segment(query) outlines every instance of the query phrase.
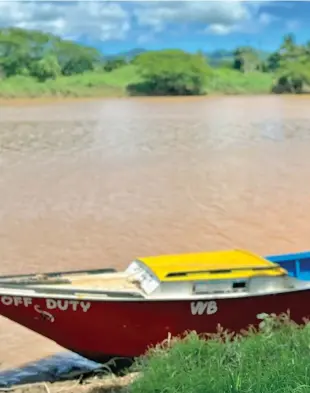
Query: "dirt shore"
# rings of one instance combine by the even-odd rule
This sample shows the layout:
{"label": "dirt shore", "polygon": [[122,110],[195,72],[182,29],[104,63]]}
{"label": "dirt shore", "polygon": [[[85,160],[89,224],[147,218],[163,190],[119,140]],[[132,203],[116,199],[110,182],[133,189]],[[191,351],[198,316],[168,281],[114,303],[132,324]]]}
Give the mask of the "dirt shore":
{"label": "dirt shore", "polygon": [[49,105],[54,103],[69,102],[93,101],[112,99],[119,98],[121,97],[113,97],[115,96],[107,97],[78,97],[52,96],[50,97],[38,97],[30,98],[32,97],[18,98],[6,98],[0,97],[0,106],[30,106],[34,105],[36,106],[45,105]]}
{"label": "dirt shore", "polygon": [[135,372],[122,377],[117,377],[112,375],[101,377],[94,377],[81,382],[81,379],[73,381],[69,381],[50,383],[40,383],[20,385],[13,387],[5,388],[1,388],[0,392],[27,393],[61,393],[59,392],[74,393],[122,393],[128,392],[128,387],[139,375],[139,373]]}
{"label": "dirt shore", "polygon": [[[12,98],[0,97],[0,106],[34,106],[47,105],[64,102],[64,103],[71,102],[94,102],[103,100],[107,101],[116,99],[121,100],[121,99],[125,100],[147,102],[157,102],[161,103],[162,101],[169,102],[177,102],[175,103],[183,102],[206,101],[218,98],[227,97],[227,94],[221,93],[215,93],[203,96],[128,96],[124,95],[98,96],[85,97],[63,96],[30,97],[18,97]],[[233,97],[236,99],[244,99],[244,97],[256,99],[257,95],[249,94],[245,94],[243,95],[237,95]],[[296,97],[291,95],[282,95],[282,99],[286,98],[290,100],[297,98],[300,100],[302,98],[309,98],[309,95],[300,96]],[[260,97],[269,97],[272,95],[265,94],[261,94]]]}

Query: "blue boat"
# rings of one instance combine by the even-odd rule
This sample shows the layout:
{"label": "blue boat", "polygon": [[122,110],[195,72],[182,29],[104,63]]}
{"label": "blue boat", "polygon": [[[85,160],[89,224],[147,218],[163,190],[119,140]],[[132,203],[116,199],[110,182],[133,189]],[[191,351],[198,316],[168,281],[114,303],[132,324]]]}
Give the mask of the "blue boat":
{"label": "blue boat", "polygon": [[295,277],[301,280],[310,280],[310,251],[294,253],[287,254],[283,254],[268,256],[263,257],[270,261],[278,264],[282,267],[287,270],[288,274],[293,277]]}

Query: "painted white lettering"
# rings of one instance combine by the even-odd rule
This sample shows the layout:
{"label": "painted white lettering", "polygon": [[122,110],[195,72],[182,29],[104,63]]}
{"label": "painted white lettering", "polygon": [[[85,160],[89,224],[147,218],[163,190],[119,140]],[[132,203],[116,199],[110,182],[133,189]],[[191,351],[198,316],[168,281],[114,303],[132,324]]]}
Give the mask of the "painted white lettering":
{"label": "painted white lettering", "polygon": [[14,305],[17,306],[21,304],[23,304],[22,298],[20,297],[14,297],[13,300]]}
{"label": "painted white lettering", "polygon": [[207,310],[207,314],[210,315],[214,314],[218,311],[217,304],[215,301],[209,301],[208,303]]}
{"label": "painted white lettering", "polygon": [[82,300],[80,304],[84,312],[87,312],[91,306],[91,303],[89,302],[84,302]]}
{"label": "painted white lettering", "polygon": [[201,301],[197,301],[199,302],[191,302],[191,311],[192,315],[201,315],[205,314],[210,315],[215,314],[218,310],[217,304],[216,301],[205,301],[207,302]]}
{"label": "painted white lettering", "polygon": [[12,297],[10,296],[2,296],[0,301],[1,301],[2,304],[6,306],[10,306],[13,305],[17,307],[20,305],[27,307],[32,304],[32,299],[30,298],[25,298],[17,296]]}
{"label": "painted white lettering", "polygon": [[[91,303],[82,301],[73,300],[69,300],[57,299],[59,300],[51,299],[45,299],[45,308],[48,310],[57,310],[66,311],[71,310],[75,312],[80,311],[86,312],[91,308]],[[28,297],[12,296],[0,296],[0,303],[6,306],[13,306],[17,307],[21,306],[28,307],[32,305],[35,307],[38,305],[33,304],[33,299]]]}
{"label": "painted white lettering", "polygon": [[27,307],[31,305],[32,305],[32,298],[26,298],[28,297],[24,298],[23,299],[23,303],[25,307]]}
{"label": "painted white lettering", "polygon": [[[41,315],[41,318],[48,321],[53,323],[55,321],[55,317],[50,313],[46,311],[42,310],[41,309],[39,305],[35,305],[34,308],[34,309],[37,313]],[[37,317],[36,319],[38,319]]]}
{"label": "painted white lettering", "polygon": [[60,310],[64,311],[68,310],[69,303],[68,300],[57,300],[57,306]]}
{"label": "painted white lettering", "polygon": [[70,302],[69,300],[69,304],[73,306],[72,307],[73,311],[77,311],[77,307],[79,303],[79,302],[75,300],[71,300]]}
{"label": "painted white lettering", "polygon": [[52,299],[46,299],[46,308],[49,309],[55,309],[57,308],[57,304],[56,300]]}
{"label": "painted white lettering", "polygon": [[13,304],[13,298],[9,296],[2,296],[1,299],[1,303],[6,306],[9,306]]}
{"label": "painted white lettering", "polygon": [[207,307],[207,302],[204,302],[201,301],[197,302],[192,302],[191,305],[191,311],[192,315],[202,315],[205,311]]}

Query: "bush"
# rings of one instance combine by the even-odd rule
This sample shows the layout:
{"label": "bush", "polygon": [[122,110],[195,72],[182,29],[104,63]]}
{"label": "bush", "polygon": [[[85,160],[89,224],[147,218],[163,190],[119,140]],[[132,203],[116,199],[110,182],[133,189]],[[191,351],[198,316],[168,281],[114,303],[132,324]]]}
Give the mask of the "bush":
{"label": "bush", "polygon": [[163,50],[155,51],[145,52],[136,57],[133,63],[137,66],[139,74],[141,77],[141,82],[128,85],[127,91],[132,95],[169,95],[173,96],[180,95],[199,95],[204,94],[205,83],[208,76],[212,73],[210,68],[207,64],[205,57],[199,54],[190,54],[180,50]]}

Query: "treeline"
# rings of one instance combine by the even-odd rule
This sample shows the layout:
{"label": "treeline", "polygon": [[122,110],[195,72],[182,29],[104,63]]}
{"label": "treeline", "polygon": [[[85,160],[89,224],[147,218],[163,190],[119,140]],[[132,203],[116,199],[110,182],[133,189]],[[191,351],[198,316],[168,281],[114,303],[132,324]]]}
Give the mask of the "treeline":
{"label": "treeline", "polygon": [[234,59],[232,63],[233,68],[237,69],[244,73],[255,70],[258,70],[265,73],[273,73],[275,82],[272,88],[273,92],[282,93],[301,93],[304,87],[310,84],[310,41],[303,45],[297,45],[294,36],[290,34],[285,36],[284,37],[281,45],[276,51],[272,53],[263,60],[258,56],[258,52],[250,47],[239,48],[234,51]]}
{"label": "treeline", "polygon": [[54,35],[37,31],[33,31],[16,28],[9,28],[5,29],[0,29],[0,67],[2,76],[5,78],[18,75],[31,76],[36,78],[41,81],[49,79],[54,79],[61,75],[66,76],[70,76],[83,73],[89,71],[101,70],[110,71],[126,64],[125,60],[121,59],[116,59],[112,61],[105,61],[102,54],[98,50],[94,48],[82,45],[72,41],[64,40]]}
{"label": "treeline", "polygon": [[250,47],[239,47],[233,52],[231,58],[225,57],[222,61],[217,59],[216,66],[210,67],[211,62],[205,54],[201,52],[191,54],[178,49],[155,51],[147,51],[136,55],[132,58],[121,57],[115,58],[107,58],[97,49],[59,38],[51,34],[15,28],[0,29],[0,78],[5,79],[20,75],[27,77],[31,77],[40,82],[56,79],[62,76],[66,77],[93,72],[98,74],[110,72],[129,65],[134,66],[137,71],[139,82],[132,84],[128,81],[127,91],[131,94],[160,95],[196,95],[208,93],[215,78],[226,70],[234,71],[240,75],[257,77],[258,73],[271,75],[274,82],[270,89],[277,93],[302,93],[310,83],[310,43],[303,45],[297,45],[292,35],[285,36],[281,45],[275,52],[263,57],[260,52]]}

